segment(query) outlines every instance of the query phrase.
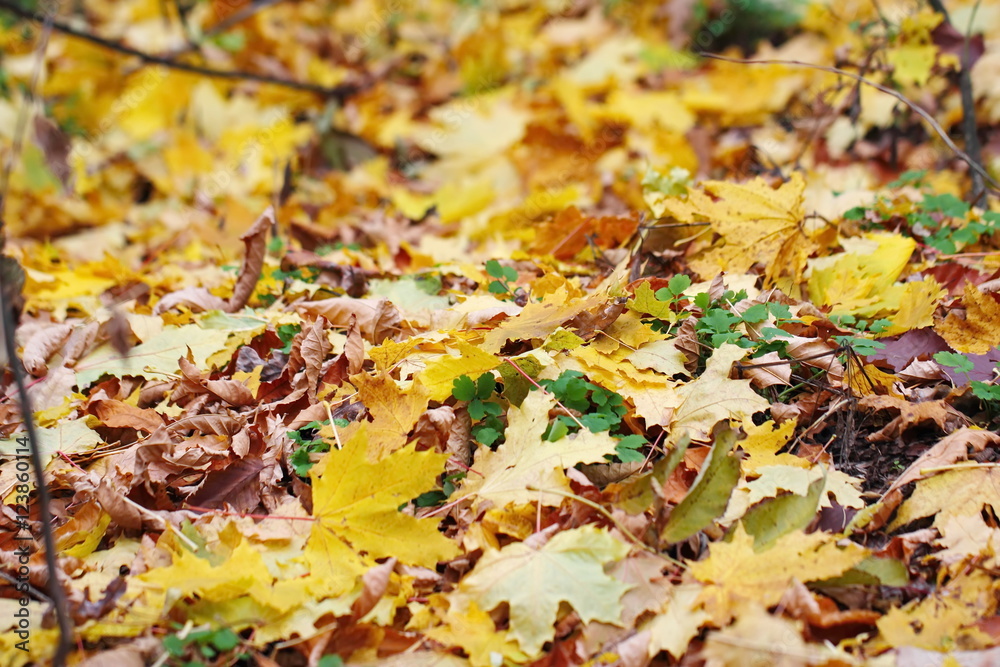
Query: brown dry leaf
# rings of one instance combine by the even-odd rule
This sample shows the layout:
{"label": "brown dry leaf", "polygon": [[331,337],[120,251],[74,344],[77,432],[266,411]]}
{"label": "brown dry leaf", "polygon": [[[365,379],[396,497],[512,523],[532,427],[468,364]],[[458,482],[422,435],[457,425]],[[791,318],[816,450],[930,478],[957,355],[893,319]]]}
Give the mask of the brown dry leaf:
{"label": "brown dry leaf", "polygon": [[777,385],[786,386],[791,385],[791,364],[787,361],[782,359],[777,352],[769,352],[740,365],[740,372],[751,380],[752,384],[759,389]]}
{"label": "brown dry leaf", "polygon": [[244,259],[231,296],[227,301],[225,312],[237,312],[246,305],[259,279],[265,260],[268,233],[276,224],[274,208],[269,206],[255,222],[240,238],[243,242],[245,247]]}
{"label": "brown dry leaf", "polygon": [[293,346],[292,355],[289,360],[289,366],[303,369],[295,387],[304,387],[310,397],[314,397],[322,370],[322,365],[332,347],[326,332],[326,320],[321,317],[315,320],[308,326],[303,328],[301,337],[298,341],[298,345]]}
{"label": "brown dry leaf", "polygon": [[202,312],[214,310],[226,310],[227,302],[223,299],[213,295],[204,288],[200,287],[187,287],[168,294],[159,300],[153,310],[154,315],[161,315],[179,306],[183,306],[195,312]]}
{"label": "brown dry leaf", "polygon": [[237,407],[243,407],[257,404],[256,399],[252,392],[243,384],[234,380],[223,379],[219,380],[207,380],[204,375],[189,358],[181,358],[178,363],[182,374],[194,388],[208,392],[217,398]]}
{"label": "brown dry leaf", "polygon": [[386,561],[368,570],[362,577],[362,591],[360,596],[352,605],[352,616],[356,619],[360,619],[371,611],[386,592],[392,575],[397,563],[396,558],[388,558]]}
{"label": "brown dry leaf", "polygon": [[869,395],[859,401],[859,408],[872,411],[883,410],[898,411],[899,415],[880,430],[867,436],[870,442],[885,442],[901,437],[905,431],[928,422],[934,423],[941,432],[948,433],[968,422],[967,418],[943,400],[915,403],[890,396]]}
{"label": "brown dry leaf", "polygon": [[308,301],[298,304],[297,309],[301,312],[324,318],[329,322],[330,326],[347,328],[350,324],[352,316],[356,318],[358,330],[365,338],[374,344],[379,344],[388,339],[393,338],[401,331],[401,318],[398,310],[386,299],[356,299],[348,297],[338,297],[317,301]]}
{"label": "brown dry leaf", "polygon": [[106,426],[114,428],[134,428],[148,433],[152,433],[165,424],[161,415],[152,409],[141,409],[118,400],[99,400],[90,403],[90,411],[99,418]]}
{"label": "brown dry leaf", "polygon": [[73,331],[73,327],[68,324],[52,324],[39,331],[34,332],[26,343],[21,356],[23,365],[28,372],[37,377],[43,377],[47,371],[47,361],[56,351],[62,347]]}
{"label": "brown dry leaf", "polygon": [[837,357],[836,346],[816,338],[810,338],[799,336],[782,339],[787,341],[786,351],[788,355],[806,365],[826,371],[826,381],[833,387],[838,387],[842,385],[844,374],[844,366]]}
{"label": "brown dry leaf", "polygon": [[184,306],[196,312],[219,310],[226,312],[235,312],[243,308],[252,294],[260,276],[266,254],[267,234],[271,226],[275,225],[274,208],[269,206],[241,238],[245,246],[244,259],[232,294],[229,299],[222,299],[213,295],[203,287],[189,287],[170,293],[158,301],[153,312],[159,315],[179,306]]}
{"label": "brown dry leaf", "polygon": [[227,462],[224,468],[210,472],[199,490],[188,498],[188,502],[191,506],[206,508],[229,508],[236,512],[250,512],[257,507],[261,500],[260,475],[264,467],[263,461],[258,458],[240,458],[239,460]]}

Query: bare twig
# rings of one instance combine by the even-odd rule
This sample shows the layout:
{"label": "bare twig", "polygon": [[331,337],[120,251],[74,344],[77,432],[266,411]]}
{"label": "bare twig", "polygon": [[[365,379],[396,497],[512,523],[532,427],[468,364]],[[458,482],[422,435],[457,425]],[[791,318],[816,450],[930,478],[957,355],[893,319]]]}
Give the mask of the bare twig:
{"label": "bare twig", "polygon": [[[978,164],[982,165],[982,149],[978,134],[971,77],[970,39],[971,21],[965,33],[959,72],[959,87],[963,113],[962,126],[966,150],[971,158]],[[981,174],[974,171],[972,175],[972,189],[970,193],[970,202],[974,204],[979,201],[985,193],[985,184]],[[957,30],[941,0],[927,0],[933,10],[943,16],[945,22]],[[973,17],[978,7],[978,1],[973,11]]]}
{"label": "bare twig", "polygon": [[[59,629],[59,639],[51,663],[57,667],[63,667],[73,643],[73,627],[70,620],[67,597],[59,578],[55,539],[53,534],[49,492],[46,485],[38,435],[33,422],[34,414],[26,388],[23,368],[17,354],[15,330],[20,308],[15,305],[24,281],[12,282],[13,274],[5,265],[0,272],[0,316],[7,362],[16,386],[36,485],[40,527],[42,532],[46,566],[49,574],[48,591]],[[20,153],[28,117],[44,62],[44,56],[53,27],[51,15],[46,19],[36,51],[37,57],[32,75],[31,84],[19,117],[12,152],[4,168],[2,185],[0,183],[0,230],[2,230],[3,207],[7,197],[11,170]],[[4,264],[13,264],[23,275],[23,271],[13,259],[3,257]]]}
{"label": "bare twig", "polygon": [[[158,56],[135,49],[113,40],[106,39],[90,33],[79,30],[59,21],[51,20],[52,29],[63,34],[83,40],[112,51],[140,59],[143,63],[160,65],[167,68],[212,78],[263,83],[313,93],[324,97],[342,101],[361,90],[362,85],[353,83],[330,87],[239,70],[219,70],[180,62],[167,57]],[[11,0],[0,0],[0,9],[24,19],[33,20],[37,17],[33,12],[23,8]]]}
{"label": "bare twig", "polygon": [[49,597],[29,583],[20,580],[0,570],[0,577],[16,587],[19,586],[24,586],[30,594],[40,601],[50,605],[54,603]]}
{"label": "bare twig", "polygon": [[989,175],[980,164],[964,151],[959,148],[930,113],[898,92],[855,73],[838,68],[793,60],[779,60],[775,59],[753,60],[731,58],[705,52],[697,52],[700,57],[739,64],[758,65],[777,65],[803,67],[831,73],[847,77],[876,89],[897,99],[923,118],[954,154],[967,164],[971,170],[983,179],[984,187],[996,193],[1000,193],[1000,184]]}

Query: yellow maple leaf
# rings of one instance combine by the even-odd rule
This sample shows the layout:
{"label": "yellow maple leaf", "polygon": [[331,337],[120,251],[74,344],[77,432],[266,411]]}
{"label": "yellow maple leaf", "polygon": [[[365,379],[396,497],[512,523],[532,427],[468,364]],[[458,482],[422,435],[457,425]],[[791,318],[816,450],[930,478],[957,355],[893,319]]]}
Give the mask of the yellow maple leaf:
{"label": "yellow maple leaf", "polygon": [[788,442],[794,433],[797,423],[796,419],[789,419],[776,426],[773,420],[769,420],[760,425],[746,425],[744,429],[748,436],[739,443],[739,447],[749,455],[743,463],[743,469],[748,476],[752,476],[758,473],[759,469],[766,466],[781,465],[786,465],[809,468],[813,465],[806,459],[787,453],[778,453]]}
{"label": "yellow maple leaf", "polygon": [[810,582],[838,576],[867,558],[868,550],[851,542],[840,547],[837,536],[818,532],[807,534],[801,531],[789,533],[777,539],[772,547],[760,553],[754,552],[754,539],[745,532],[742,524],[737,524],[730,542],[717,542],[710,545],[708,558],[690,565],[690,573],[698,580],[708,584],[702,598],[717,622],[729,616],[733,605],[742,600],[755,600],[767,607],[777,604],[792,581]]}
{"label": "yellow maple leaf", "polygon": [[897,311],[895,315],[891,316],[891,326],[881,332],[880,336],[898,335],[909,330],[933,326],[933,316],[938,304],[948,293],[934,279],[928,277],[923,280],[905,283],[901,286],[897,308],[889,308]]}
{"label": "yellow maple leaf", "polygon": [[912,85],[924,86],[929,79],[938,54],[938,47],[933,44],[906,44],[887,49],[886,56],[887,61],[893,66],[893,78],[900,84],[904,86]]}
{"label": "yellow maple leaf", "polygon": [[946,537],[947,523],[955,518],[980,514],[986,504],[1000,512],[1000,469],[971,465],[946,471],[919,481],[912,495],[902,504],[889,528],[890,532],[920,518],[935,516],[934,525]]}
{"label": "yellow maple leaf", "polygon": [[[789,239],[805,238],[798,226],[804,215],[803,200],[805,184],[801,174],[796,172],[788,182],[773,190],[761,177],[745,184],[711,181],[704,182],[700,189],[690,189],[685,196],[663,196],[651,202],[658,217],[672,216],[680,222],[693,223],[711,223],[710,229],[721,237],[709,247],[691,258],[690,265],[704,279],[711,279],[721,270],[733,273],[744,273],[756,263],[771,265]],[[804,257],[800,257],[803,266],[792,267],[796,276],[804,265]]]}
{"label": "yellow maple leaf", "polygon": [[733,364],[746,355],[746,350],[732,344],[724,344],[716,350],[707,362],[705,371],[699,378],[678,388],[676,392],[683,400],[674,413],[671,427],[670,442],[676,442],[684,432],[689,432],[693,439],[704,440],[714,424],[722,420],[736,419],[747,425],[754,413],[768,409],[771,405],[768,401],[757,394],[750,388],[750,380],[732,380],[728,377]]}
{"label": "yellow maple leaf", "polygon": [[831,305],[833,314],[851,314],[869,317],[882,313],[895,313],[892,326],[886,333],[901,333],[912,328],[928,326],[937,303],[946,294],[933,279],[915,283],[897,284],[917,243],[913,239],[890,233],[870,233],[861,238],[843,239],[845,252],[813,260],[810,264],[808,287],[809,298],[818,305]]}
{"label": "yellow maple leaf", "polygon": [[594,463],[603,461],[605,456],[614,453],[617,441],[606,432],[593,433],[585,429],[574,435],[565,437],[554,443],[541,439],[549,420],[549,411],[556,406],[551,395],[536,390],[528,395],[519,407],[513,406],[509,409],[505,443],[494,451],[487,448],[478,448],[472,468],[475,472],[468,475],[457,493],[457,497],[474,497],[477,509],[483,501],[490,501],[500,508],[510,503],[538,502],[545,505],[559,506],[565,497],[549,491],[568,493],[570,489],[564,470],[580,463]]}
{"label": "yellow maple leaf", "polygon": [[985,294],[970,283],[966,283],[963,299],[966,310],[965,320],[954,313],[949,313],[945,319],[936,325],[936,330],[952,348],[962,353],[984,354],[994,347],[1000,345],[1000,327],[996,326],[1000,319],[1000,306],[990,294]]}
{"label": "yellow maple leaf", "polygon": [[641,628],[649,631],[651,636],[647,655],[652,658],[663,649],[676,658],[680,658],[686,651],[691,640],[698,635],[701,626],[710,621],[710,616],[703,610],[698,599],[702,591],[702,586],[697,583],[688,583],[672,588],[664,610]]}
{"label": "yellow maple leaf", "polygon": [[548,294],[542,302],[530,302],[517,315],[506,320],[487,333],[481,348],[489,353],[497,353],[508,340],[527,340],[546,337],[552,333],[563,323],[585,310],[593,308],[606,301],[606,296],[596,293],[584,298],[572,298],[566,289],[561,288],[552,294]]}
{"label": "yellow maple leaf", "polygon": [[576,611],[584,622],[595,621],[619,624],[622,611],[620,597],[631,587],[604,573],[604,564],[623,558],[628,554],[630,547],[603,530],[591,525],[559,532],[540,548],[522,542],[511,544],[498,551],[487,552],[469,575],[460,582],[458,590],[452,597],[457,606],[468,606],[475,602],[482,610],[492,610],[505,601],[510,607],[510,635],[516,639],[522,651],[531,656],[537,656],[545,642],[552,639],[560,604],[566,602]]}
{"label": "yellow maple leaf", "polygon": [[475,602],[471,602],[465,610],[450,608],[445,618],[445,624],[425,631],[424,635],[442,643],[461,647],[469,655],[469,661],[473,667],[492,667],[495,663],[494,655],[502,656],[508,660],[517,663],[526,662],[529,657],[519,650],[516,643],[510,639],[508,630],[498,630],[491,616],[477,606]]}
{"label": "yellow maple leaf", "polygon": [[435,360],[428,363],[426,369],[417,376],[421,383],[427,387],[431,400],[442,401],[446,399],[451,395],[454,380],[463,375],[468,375],[474,379],[480,375],[497,367],[502,362],[495,356],[487,353],[476,347],[458,339],[456,343],[457,355],[446,354]]}
{"label": "yellow maple leaf", "polygon": [[986,632],[974,626],[977,620],[992,617],[996,610],[997,579],[989,573],[978,569],[962,569],[941,588],[926,598],[915,600],[902,607],[892,608],[876,622],[880,635],[874,642],[880,649],[903,646],[920,648],[932,651],[971,650],[993,646],[994,642]]}
{"label": "yellow maple leaf", "polygon": [[429,400],[428,390],[418,381],[414,381],[408,390],[402,389],[386,372],[374,377],[364,373],[350,377],[351,383],[357,387],[361,401],[367,407],[373,418],[373,422],[368,427],[369,441],[367,451],[372,460],[378,460],[405,445],[408,435],[419,418],[426,411]]}
{"label": "yellow maple leaf", "polygon": [[[225,559],[214,565],[208,560],[182,548],[174,557],[171,565],[152,569],[136,577],[139,588],[165,601],[196,595],[200,600],[215,603],[228,602],[246,595],[260,605],[270,606],[273,596],[274,577],[270,574],[261,555],[249,542],[242,540]],[[289,608],[305,598],[303,589],[297,600],[286,595],[282,601],[284,607]]]}
{"label": "yellow maple leaf", "polygon": [[305,554],[314,575],[329,580],[333,593],[344,592],[366,568],[372,558],[394,557],[407,564],[431,567],[458,554],[457,546],[438,532],[436,519],[420,519],[401,513],[398,508],[434,486],[448,456],[432,452],[415,452],[415,444],[401,449],[373,464],[369,458],[367,429],[363,427],[339,450],[332,450],[325,458],[326,464],[322,476],[310,473],[313,480],[313,515],[317,520],[311,531]]}

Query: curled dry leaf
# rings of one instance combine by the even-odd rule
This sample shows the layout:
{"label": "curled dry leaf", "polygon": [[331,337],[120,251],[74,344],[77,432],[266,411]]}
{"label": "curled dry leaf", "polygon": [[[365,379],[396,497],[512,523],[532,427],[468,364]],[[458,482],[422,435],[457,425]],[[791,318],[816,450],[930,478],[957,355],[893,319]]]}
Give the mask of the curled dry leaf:
{"label": "curled dry leaf", "polygon": [[259,279],[264,263],[266,252],[268,231],[276,224],[274,206],[267,208],[255,222],[241,237],[245,247],[245,252],[242,266],[232,295],[226,304],[225,312],[235,312],[243,308],[248,301]]}
{"label": "curled dry leaf", "polygon": [[52,324],[34,332],[24,346],[22,354],[22,363],[28,372],[37,377],[41,377],[45,375],[48,369],[46,364],[48,360],[56,351],[62,347],[73,331],[73,327],[68,324]]}
{"label": "curled dry leaf", "polygon": [[844,374],[844,367],[837,357],[836,348],[829,343],[819,339],[795,336],[785,339],[787,343],[786,349],[789,356],[806,365],[826,371],[826,382],[835,388],[842,385]]}
{"label": "curled dry leaf", "polygon": [[298,312],[325,318],[332,327],[348,327],[352,316],[356,317],[358,329],[365,338],[374,344],[379,344],[387,339],[395,337],[401,329],[401,318],[398,310],[386,299],[355,299],[347,297],[337,297],[323,300],[304,302],[297,306]]}
{"label": "curled dry leaf", "polygon": [[188,287],[169,294],[162,298],[153,309],[154,314],[159,315],[179,306],[184,306],[195,312],[218,310],[231,313],[242,309],[247,303],[259,279],[266,254],[268,230],[275,224],[274,208],[269,206],[241,238],[245,246],[245,256],[232,295],[228,300],[217,297],[202,287]]}
{"label": "curled dry leaf", "polygon": [[943,400],[914,403],[894,397],[870,395],[859,400],[859,409],[872,411],[883,410],[898,412],[898,416],[891,421],[882,429],[868,436],[870,442],[883,442],[899,438],[905,431],[929,422],[934,423],[941,432],[948,433],[967,423],[967,418]]}
{"label": "curled dry leaf", "polygon": [[756,388],[764,388],[776,385],[787,386],[791,384],[791,364],[787,361],[782,359],[777,352],[770,352],[740,364],[739,368],[744,377],[748,377]]}

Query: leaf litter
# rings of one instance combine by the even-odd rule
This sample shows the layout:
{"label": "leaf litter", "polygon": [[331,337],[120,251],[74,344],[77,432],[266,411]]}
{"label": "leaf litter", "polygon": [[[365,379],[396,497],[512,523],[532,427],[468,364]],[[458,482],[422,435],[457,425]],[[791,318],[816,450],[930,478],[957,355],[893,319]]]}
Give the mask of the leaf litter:
{"label": "leaf litter", "polygon": [[[279,3],[251,10],[221,32],[234,3],[177,5],[97,4],[80,21],[128,46],[199,58],[207,68],[270,72],[282,80],[353,86],[343,103],[258,78],[219,79],[169,67],[135,67],[121,54],[56,31],[46,54],[27,140],[6,195],[7,248],[26,275],[18,336],[53,501],[60,581],[69,594],[77,664],[485,665],[809,664],[990,664],[998,645],[997,345],[998,209],[995,196],[968,205],[965,168],[899,100],[827,70],[698,60],[692,49],[848,68],[921,103],[959,132],[959,60],[942,17],[927,8],[895,18],[873,6],[706,7],[706,23],[686,4],[582,2],[567,5],[468,3]],[[35,499],[14,454],[22,428],[9,373],[1,410],[2,567],[17,573],[16,535],[40,535]],[[14,666],[51,660],[59,634],[43,620],[50,573],[37,546],[27,561],[25,589],[5,585],[0,607],[37,618],[27,645],[7,619],[0,623],[0,651]],[[995,130],[1000,93],[985,74],[997,64],[995,2],[956,11],[976,35],[972,72],[984,135]],[[36,49],[29,25],[3,23],[4,69],[0,117],[13,119],[24,108]]]}

